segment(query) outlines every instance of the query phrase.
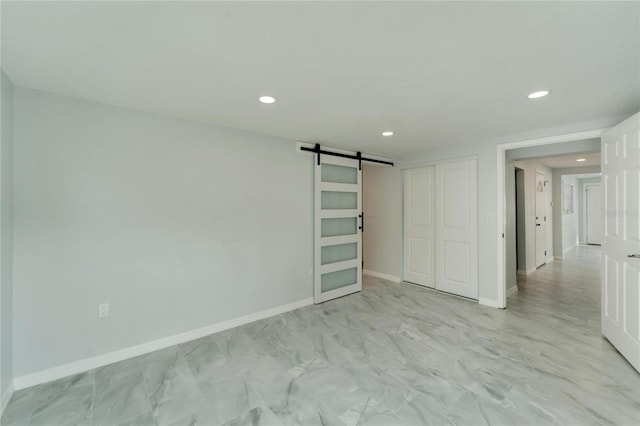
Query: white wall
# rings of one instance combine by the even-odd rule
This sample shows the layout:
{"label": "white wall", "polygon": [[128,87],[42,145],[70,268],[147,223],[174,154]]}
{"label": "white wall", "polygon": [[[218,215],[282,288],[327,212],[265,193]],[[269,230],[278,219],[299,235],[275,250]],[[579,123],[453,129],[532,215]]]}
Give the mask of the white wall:
{"label": "white wall", "polygon": [[363,235],[363,253],[364,269],[398,278],[402,278],[402,237],[403,233],[402,224],[402,194],[400,188],[402,177],[400,168],[396,167],[369,165],[363,165],[363,209],[365,213],[365,231]]}
{"label": "white wall", "polygon": [[11,385],[13,377],[13,365],[12,361],[13,343],[13,85],[2,70],[0,77],[1,78],[0,89],[1,104],[0,161],[0,301],[0,395],[5,396]]}
{"label": "white wall", "polygon": [[[16,377],[190,330],[312,297],[312,278],[307,274],[312,261],[313,157],[297,153],[293,141],[108,106],[16,87],[14,132],[15,156],[14,372]],[[111,317],[97,319],[97,306],[104,301],[111,304]]]}
{"label": "white wall", "polygon": [[576,178],[569,176],[562,176],[562,200],[564,201],[565,197],[566,185],[571,185],[573,188],[572,196],[573,202],[573,212],[566,212],[563,205],[562,208],[562,232],[563,254],[578,244],[578,218],[580,214],[580,208],[578,204],[578,181]]}

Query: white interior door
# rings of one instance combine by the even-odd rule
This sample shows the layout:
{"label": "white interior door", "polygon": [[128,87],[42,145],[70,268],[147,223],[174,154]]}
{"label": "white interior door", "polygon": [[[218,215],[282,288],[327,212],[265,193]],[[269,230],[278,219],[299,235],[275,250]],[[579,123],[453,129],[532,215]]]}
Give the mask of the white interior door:
{"label": "white interior door", "polygon": [[343,158],[320,154],[320,165],[316,160],[315,175],[315,208],[314,287],[314,302],[319,303],[362,290],[362,231],[363,225],[361,183],[362,174],[357,160]]}
{"label": "white interior door", "polygon": [[434,228],[434,166],[415,169],[408,169],[404,173],[404,280],[413,283],[433,288],[435,284],[434,265],[434,239],[435,235]]}
{"label": "white interior door", "polygon": [[586,210],[585,214],[586,242],[589,244],[602,244],[603,224],[603,219],[601,187],[599,183],[585,185],[585,202]]}
{"label": "white interior door", "polygon": [[536,255],[536,268],[546,263],[546,207],[545,184],[546,179],[544,174],[537,172],[535,174],[535,233]]}
{"label": "white interior door", "polygon": [[604,219],[604,234],[602,242],[602,259],[603,263],[601,312],[603,334],[633,366],[640,372],[640,194],[640,112],[622,123],[604,133],[602,139],[602,162],[601,167],[604,210],[606,214]]}
{"label": "white interior door", "polygon": [[478,273],[477,222],[477,160],[462,161],[436,165],[435,170],[436,254],[436,289],[474,299],[478,299]]}

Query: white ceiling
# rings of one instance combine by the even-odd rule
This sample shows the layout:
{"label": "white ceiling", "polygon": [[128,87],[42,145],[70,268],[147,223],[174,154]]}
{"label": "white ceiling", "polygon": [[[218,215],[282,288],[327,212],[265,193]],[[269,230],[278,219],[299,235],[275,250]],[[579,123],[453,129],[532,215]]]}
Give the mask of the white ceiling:
{"label": "white ceiling", "polygon": [[[595,152],[593,153],[586,153],[563,155],[536,159],[542,164],[550,168],[570,168],[577,167],[600,166],[601,162],[601,152]],[[575,161],[582,158],[587,161],[581,162]]]}
{"label": "white ceiling", "polygon": [[[482,140],[523,132],[610,117],[628,116],[640,109],[640,2],[627,2],[246,2],[14,2],[2,2],[2,66],[15,84],[116,105],[177,116],[289,138],[398,157],[439,145]],[[530,101],[525,95],[540,88],[552,90],[548,97]],[[261,105],[256,99],[265,93],[278,98],[274,105]],[[382,138],[382,130],[395,130],[394,138]]]}

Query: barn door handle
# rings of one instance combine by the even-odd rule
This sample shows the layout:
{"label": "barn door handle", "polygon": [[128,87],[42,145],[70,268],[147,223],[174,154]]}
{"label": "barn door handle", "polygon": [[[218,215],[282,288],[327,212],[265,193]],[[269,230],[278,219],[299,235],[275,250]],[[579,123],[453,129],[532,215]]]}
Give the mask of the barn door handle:
{"label": "barn door handle", "polygon": [[364,214],[363,212],[357,216],[360,218],[361,218],[361,226],[357,227],[362,231],[360,232],[364,232]]}
{"label": "barn door handle", "polygon": [[628,254],[627,257],[630,258],[640,258],[640,254]]}

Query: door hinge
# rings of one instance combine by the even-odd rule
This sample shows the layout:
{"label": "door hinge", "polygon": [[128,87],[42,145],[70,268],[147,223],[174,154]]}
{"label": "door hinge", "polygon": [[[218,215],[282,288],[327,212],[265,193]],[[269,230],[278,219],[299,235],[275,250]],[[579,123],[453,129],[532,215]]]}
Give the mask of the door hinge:
{"label": "door hinge", "polygon": [[545,249],[544,255],[546,256],[547,255],[547,251]]}
{"label": "door hinge", "polygon": [[502,236],[503,239],[505,236],[505,235],[503,232],[501,236]]}

